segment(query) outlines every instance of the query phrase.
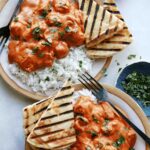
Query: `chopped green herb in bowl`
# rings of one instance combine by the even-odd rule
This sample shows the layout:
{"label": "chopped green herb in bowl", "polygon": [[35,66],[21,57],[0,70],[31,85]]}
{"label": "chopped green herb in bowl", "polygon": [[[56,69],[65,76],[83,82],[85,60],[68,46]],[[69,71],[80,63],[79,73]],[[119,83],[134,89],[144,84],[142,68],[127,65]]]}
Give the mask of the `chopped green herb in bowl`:
{"label": "chopped green herb in bowl", "polygon": [[144,106],[150,106],[150,75],[145,75],[141,73],[137,72],[133,71],[135,72],[130,73],[125,79],[126,80],[122,81],[122,85],[125,91],[129,94],[140,100]]}
{"label": "chopped green herb in bowl", "polygon": [[150,64],[149,62],[141,61],[126,66],[126,67],[122,69],[120,74],[118,78],[116,83],[116,87],[122,90],[132,97],[138,104],[142,109],[145,112],[146,116],[150,116]]}

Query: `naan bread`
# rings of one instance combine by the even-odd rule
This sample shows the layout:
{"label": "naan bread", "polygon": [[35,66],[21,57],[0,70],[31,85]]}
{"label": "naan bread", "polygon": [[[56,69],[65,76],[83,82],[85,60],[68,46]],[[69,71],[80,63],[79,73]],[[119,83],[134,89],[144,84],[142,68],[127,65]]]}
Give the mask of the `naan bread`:
{"label": "naan bread", "polygon": [[30,105],[25,108],[24,107],[23,114],[23,126],[26,138],[28,136],[33,129],[35,125],[38,121],[43,113],[47,108],[49,104],[50,104],[52,99],[48,98],[50,99],[43,100],[32,105]]}
{"label": "naan bread", "polygon": [[[35,126],[35,125],[38,121],[42,115],[43,113],[47,108],[50,103],[51,105],[52,98],[48,98],[48,99],[41,100],[41,101],[28,106],[23,109],[23,125],[25,136],[27,137]],[[69,85],[64,85],[64,87],[60,90],[62,91],[69,92],[71,88],[71,86]],[[60,95],[58,96],[62,96],[64,93],[62,92],[58,94]]]}
{"label": "naan bread", "polygon": [[90,48],[111,37],[115,34],[122,30],[124,26],[124,22],[119,19],[113,14],[108,11],[101,5],[92,0],[79,0],[79,8],[83,11],[84,15],[84,20],[85,24],[84,25],[86,40],[86,47]]}
{"label": "naan bread", "polygon": [[69,89],[62,90],[59,92],[54,100],[51,100],[51,103],[43,113],[28,137],[27,136],[27,141],[32,145],[36,147],[47,149],[58,149],[64,147],[68,147],[73,144],[76,140],[75,131],[73,127],[74,123],[74,117],[72,101],[72,97],[74,90],[73,88],[69,88]]}
{"label": "naan bread", "polygon": [[[106,58],[112,56],[117,53],[119,52],[128,46],[132,41],[132,35],[128,29],[127,25],[125,25],[125,27],[119,32],[112,37],[104,41],[93,47],[88,50],[87,51],[87,55],[91,58],[95,58],[93,59],[100,58]],[[104,7],[110,12],[115,15],[121,20],[124,21],[124,20],[118,9],[116,5],[115,0],[105,0],[104,3]]]}

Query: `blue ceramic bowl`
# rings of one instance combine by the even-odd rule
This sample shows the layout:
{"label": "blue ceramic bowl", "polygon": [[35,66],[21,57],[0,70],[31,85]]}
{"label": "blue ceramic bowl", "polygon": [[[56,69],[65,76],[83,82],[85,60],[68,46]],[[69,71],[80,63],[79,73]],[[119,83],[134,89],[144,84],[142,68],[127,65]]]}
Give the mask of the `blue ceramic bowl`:
{"label": "blue ceramic bowl", "polygon": [[[150,63],[146,62],[138,62],[133,64],[132,64],[124,68],[119,77],[116,84],[116,87],[120,89],[125,92],[121,84],[122,82],[123,81],[124,81],[127,76],[134,71],[136,71],[146,75],[150,75]],[[144,107],[140,101],[136,98],[130,95],[141,107],[147,116],[150,116],[150,106],[148,107]]]}

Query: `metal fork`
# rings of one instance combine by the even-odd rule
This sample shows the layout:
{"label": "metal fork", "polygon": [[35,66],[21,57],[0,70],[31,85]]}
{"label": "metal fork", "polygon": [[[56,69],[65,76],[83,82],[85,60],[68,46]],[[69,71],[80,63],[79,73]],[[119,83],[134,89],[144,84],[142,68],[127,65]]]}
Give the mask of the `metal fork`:
{"label": "metal fork", "polygon": [[9,28],[9,26],[12,20],[16,14],[22,1],[23,0],[19,0],[16,7],[10,20],[10,21],[7,26],[0,28],[0,54],[1,54],[4,47],[9,38],[10,33]]}
{"label": "metal fork", "polygon": [[150,145],[150,138],[142,131],[133,123],[118,109],[110,102],[108,100],[108,96],[107,92],[100,83],[95,80],[90,74],[86,72],[85,74],[79,75],[79,79],[78,79],[86,88],[92,92],[94,96],[99,100],[97,101],[107,101],[114,109],[131,127],[141,136],[146,143]]}

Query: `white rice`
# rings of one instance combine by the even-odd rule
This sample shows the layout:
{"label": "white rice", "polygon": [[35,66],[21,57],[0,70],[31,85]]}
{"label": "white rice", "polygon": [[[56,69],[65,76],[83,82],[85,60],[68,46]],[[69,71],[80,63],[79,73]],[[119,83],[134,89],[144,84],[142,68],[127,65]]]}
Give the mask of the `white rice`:
{"label": "white rice", "polygon": [[73,101],[72,101],[74,105],[75,103],[78,99],[80,96],[89,96],[94,103],[96,103],[96,98],[92,93],[92,92],[87,89],[81,89],[83,90],[76,91],[74,92],[73,97]]}
{"label": "white rice", "polygon": [[25,85],[35,92],[46,93],[48,90],[53,89],[55,90],[61,87],[64,81],[70,78],[74,84],[75,83],[78,81],[78,74],[79,74],[85,71],[89,71],[90,72],[92,68],[92,60],[90,60],[87,56],[85,52],[85,49],[82,45],[81,47],[73,48],[70,49],[70,54],[69,52],[68,56],[63,59],[57,60],[54,62],[53,67],[47,68],[30,73],[28,73],[19,68],[17,64],[9,64],[9,69],[10,73],[23,83]]}

